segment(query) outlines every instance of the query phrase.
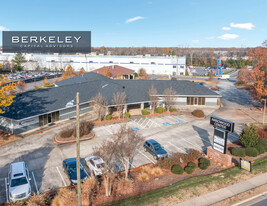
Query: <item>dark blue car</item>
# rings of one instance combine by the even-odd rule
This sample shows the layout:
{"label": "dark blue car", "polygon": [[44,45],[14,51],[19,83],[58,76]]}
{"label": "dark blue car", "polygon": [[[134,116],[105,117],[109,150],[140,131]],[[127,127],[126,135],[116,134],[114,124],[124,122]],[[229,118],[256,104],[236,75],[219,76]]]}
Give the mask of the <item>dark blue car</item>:
{"label": "dark blue car", "polygon": [[[77,183],[77,175],[76,158],[71,158],[63,160],[63,167],[65,172],[68,176],[72,185],[76,185]],[[81,182],[83,182],[88,176],[82,164],[80,164],[80,172]]]}
{"label": "dark blue car", "polygon": [[149,152],[152,156],[153,154],[153,156],[155,160],[167,158],[168,156],[167,151],[156,141],[152,139],[148,140],[146,140],[144,144],[144,148],[146,152]]}

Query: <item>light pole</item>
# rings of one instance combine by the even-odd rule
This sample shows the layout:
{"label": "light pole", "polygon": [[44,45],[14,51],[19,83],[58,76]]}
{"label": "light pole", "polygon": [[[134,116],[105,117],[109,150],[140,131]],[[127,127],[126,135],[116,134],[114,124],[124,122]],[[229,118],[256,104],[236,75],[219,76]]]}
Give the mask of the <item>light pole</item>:
{"label": "light pole", "polygon": [[77,92],[76,101],[77,102],[76,107],[76,118],[77,122],[76,131],[76,149],[77,155],[76,159],[77,171],[77,184],[78,202],[78,206],[81,206],[81,185],[80,168],[80,118],[79,101],[79,92]]}

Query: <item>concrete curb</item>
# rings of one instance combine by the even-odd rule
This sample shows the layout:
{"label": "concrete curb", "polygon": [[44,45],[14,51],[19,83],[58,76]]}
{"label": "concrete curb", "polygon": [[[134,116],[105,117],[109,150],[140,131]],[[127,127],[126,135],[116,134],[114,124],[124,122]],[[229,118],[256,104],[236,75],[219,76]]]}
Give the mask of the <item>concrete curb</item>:
{"label": "concrete curb", "polygon": [[[74,140],[64,141],[57,140],[57,134],[54,138],[54,142],[58,144],[61,144],[72,143],[76,142],[75,138]],[[91,139],[95,137],[95,134],[92,135],[92,136],[84,138],[81,138],[80,141],[90,140]]]}

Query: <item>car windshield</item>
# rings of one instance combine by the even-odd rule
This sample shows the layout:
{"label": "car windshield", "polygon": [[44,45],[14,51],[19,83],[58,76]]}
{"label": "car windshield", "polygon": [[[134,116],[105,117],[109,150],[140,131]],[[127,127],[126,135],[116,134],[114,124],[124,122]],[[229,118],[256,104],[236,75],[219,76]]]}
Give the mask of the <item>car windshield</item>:
{"label": "car windshield", "polygon": [[162,150],[162,149],[161,145],[158,144],[154,146],[155,151],[157,151]]}
{"label": "car windshield", "polygon": [[12,179],[11,182],[11,187],[13,187],[23,185],[28,183],[28,181],[26,177],[20,177],[22,178]]}
{"label": "car windshield", "polygon": [[104,168],[104,163],[101,163],[96,165],[98,169],[100,169]]}

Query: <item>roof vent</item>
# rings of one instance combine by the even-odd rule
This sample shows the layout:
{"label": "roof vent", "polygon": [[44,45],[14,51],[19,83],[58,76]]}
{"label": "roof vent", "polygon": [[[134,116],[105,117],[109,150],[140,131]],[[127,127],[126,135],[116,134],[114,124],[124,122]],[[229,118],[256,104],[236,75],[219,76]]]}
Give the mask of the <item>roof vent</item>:
{"label": "roof vent", "polygon": [[125,86],[123,86],[123,89],[125,89]]}

